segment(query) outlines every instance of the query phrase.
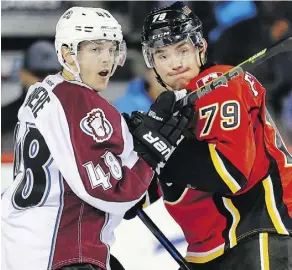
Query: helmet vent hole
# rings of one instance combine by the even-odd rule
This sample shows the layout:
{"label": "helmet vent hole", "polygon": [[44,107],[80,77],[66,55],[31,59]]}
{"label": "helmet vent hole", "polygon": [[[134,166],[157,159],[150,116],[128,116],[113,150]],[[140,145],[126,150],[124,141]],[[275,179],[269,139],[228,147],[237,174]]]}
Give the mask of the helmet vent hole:
{"label": "helmet vent hole", "polygon": [[93,31],[93,27],[85,26],[84,29],[85,32],[92,32]]}
{"label": "helmet vent hole", "polygon": [[86,16],[86,14],[84,13],[81,14],[84,16]]}
{"label": "helmet vent hole", "polygon": [[106,37],[106,33],[104,33],[103,36]]}

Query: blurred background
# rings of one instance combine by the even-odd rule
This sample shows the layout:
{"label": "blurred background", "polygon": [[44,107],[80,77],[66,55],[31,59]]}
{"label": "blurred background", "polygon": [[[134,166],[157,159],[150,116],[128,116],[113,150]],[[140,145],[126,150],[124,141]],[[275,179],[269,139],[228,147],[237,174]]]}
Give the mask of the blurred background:
{"label": "blurred background", "polygon": [[[156,81],[152,71],[146,68],[141,52],[140,35],[144,17],[155,7],[162,7],[175,1],[1,1],[2,44],[1,59],[1,131],[2,187],[12,179],[11,168],[13,144],[12,140],[14,127],[17,120],[17,112],[24,99],[27,90],[30,85],[49,74],[57,72],[60,68],[55,54],[54,45],[55,26],[59,18],[68,7],[77,6],[99,7],[109,10],[122,26],[128,49],[127,60],[124,67],[118,68],[111,80],[108,88],[102,95],[111,102],[122,112],[130,112],[134,110],[147,110],[154,99],[163,90]],[[219,63],[236,65],[263,49],[287,37],[292,36],[292,2],[272,1],[185,1],[203,23],[204,36],[208,43],[208,59]],[[292,53],[285,53],[275,57],[258,67],[253,73],[267,89],[267,105],[287,145],[292,145]],[[167,253],[161,254],[163,250],[143,225],[137,220],[130,223],[124,222],[118,230],[117,243],[114,247],[114,252],[129,269],[135,270],[152,269],[178,269],[176,265]],[[183,253],[185,245],[180,230],[163,209],[162,205],[158,205],[159,211],[152,211],[150,215]],[[142,265],[132,258],[143,256],[145,260]],[[131,230],[132,239],[129,235],[129,228],[133,225],[135,229]]]}
{"label": "blurred background", "polygon": [[[128,49],[127,61],[123,68],[118,68],[103,96],[117,106],[120,111],[147,110],[153,99],[163,90],[157,83],[151,70],[147,70],[142,57],[140,42],[140,33],[145,16],[155,7],[164,6],[174,1],[1,1],[2,42],[1,61],[1,82],[2,132],[1,140],[2,144],[1,153],[12,152],[12,132],[17,119],[17,111],[23,100],[28,87],[37,80],[60,69],[53,46],[56,22],[62,13],[71,6],[84,6],[99,7],[107,9],[116,17],[122,26]],[[194,12],[199,16],[203,23],[204,36],[208,42],[208,59],[220,63],[236,65],[266,47],[284,38],[292,35],[292,2],[273,1],[185,1]],[[278,125],[286,142],[292,144],[292,104],[292,78],[291,74],[292,62],[292,57],[291,53],[279,55],[263,64],[253,72],[267,89],[268,106]]]}

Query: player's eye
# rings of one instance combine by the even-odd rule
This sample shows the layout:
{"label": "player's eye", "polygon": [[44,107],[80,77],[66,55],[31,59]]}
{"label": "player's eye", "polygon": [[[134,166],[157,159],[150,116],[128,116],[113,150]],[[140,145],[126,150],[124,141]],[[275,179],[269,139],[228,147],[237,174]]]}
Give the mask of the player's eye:
{"label": "player's eye", "polygon": [[116,51],[116,47],[111,48],[109,50],[109,52],[112,56]]}
{"label": "player's eye", "polygon": [[189,49],[186,48],[182,49],[180,53],[183,55],[184,55],[189,51],[187,50]]}
{"label": "player's eye", "polygon": [[167,56],[163,54],[161,54],[157,57],[162,60],[168,59],[167,58]]}
{"label": "player's eye", "polygon": [[102,50],[98,47],[91,48],[91,51],[94,52],[100,53],[101,51]]}

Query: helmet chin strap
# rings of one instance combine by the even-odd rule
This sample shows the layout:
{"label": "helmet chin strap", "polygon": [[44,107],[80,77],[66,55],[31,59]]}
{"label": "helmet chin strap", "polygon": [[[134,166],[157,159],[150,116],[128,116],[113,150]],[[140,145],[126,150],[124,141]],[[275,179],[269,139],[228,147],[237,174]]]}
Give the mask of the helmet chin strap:
{"label": "helmet chin strap", "polygon": [[156,75],[156,78],[159,84],[167,90],[170,91],[172,91],[172,89],[167,88],[169,87],[162,79],[154,67],[153,69]]}
{"label": "helmet chin strap", "polygon": [[205,55],[203,59],[203,55],[202,57],[204,47],[203,46],[199,48],[199,55],[200,65],[201,63],[200,69],[206,64],[207,60],[207,51],[205,51]]}
{"label": "helmet chin strap", "polygon": [[[63,59],[63,63],[61,64],[65,69],[67,71],[72,75],[75,81],[83,82],[82,81],[80,75],[80,66],[77,59],[75,52],[67,45],[65,45],[69,51],[72,58],[76,67],[77,67],[77,71],[74,70],[71,66],[67,64],[64,58]],[[76,48],[77,50],[77,45]]]}

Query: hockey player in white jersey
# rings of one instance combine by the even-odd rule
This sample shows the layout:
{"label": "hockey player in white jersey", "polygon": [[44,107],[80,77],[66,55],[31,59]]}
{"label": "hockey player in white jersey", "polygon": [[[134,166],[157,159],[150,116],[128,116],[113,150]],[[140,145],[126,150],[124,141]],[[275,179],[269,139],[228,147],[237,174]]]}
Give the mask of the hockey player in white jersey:
{"label": "hockey player in white jersey", "polygon": [[[2,196],[2,270],[34,270],[57,269],[70,270],[109,269],[116,270],[124,268],[110,255],[110,246],[114,240],[113,230],[121,221],[125,212],[143,197],[153,177],[153,170],[134,150],[133,138],[128,129],[126,122],[116,109],[98,94],[106,88],[110,77],[118,65],[123,65],[126,57],[126,48],[120,25],[108,11],[97,8],[72,7],[62,15],[57,24],[55,46],[59,61],[63,67],[63,72],[50,76],[30,87],[24,103],[19,110],[18,116],[19,120],[15,130],[15,155],[13,175],[15,180]],[[167,144],[167,138],[163,137]]]}

